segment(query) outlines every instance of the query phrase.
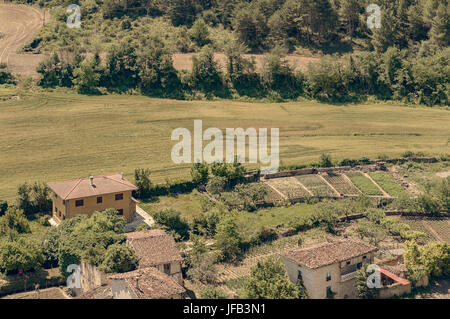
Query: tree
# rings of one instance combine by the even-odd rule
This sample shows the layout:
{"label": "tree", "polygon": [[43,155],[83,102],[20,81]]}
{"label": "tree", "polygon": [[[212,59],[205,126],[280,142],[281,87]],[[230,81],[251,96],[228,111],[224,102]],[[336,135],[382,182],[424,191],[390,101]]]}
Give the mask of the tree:
{"label": "tree", "polygon": [[346,30],[347,34],[350,38],[350,43],[352,43],[354,34],[358,26],[359,20],[359,15],[361,12],[361,3],[357,0],[342,0],[340,2],[339,15]]}
{"label": "tree", "polygon": [[215,237],[216,242],[215,244],[220,253],[220,258],[224,261],[234,261],[240,258],[242,252],[240,246],[242,240],[238,232],[238,227],[234,219],[230,217],[226,217],[221,220],[217,226],[217,231]]}
{"label": "tree", "polygon": [[141,199],[145,199],[149,198],[151,194],[152,184],[152,183],[149,177],[151,172],[150,173],[150,169],[146,168],[137,168],[134,173],[135,181],[138,190],[134,192],[134,194],[137,198]]}
{"label": "tree", "polygon": [[379,242],[385,239],[387,235],[387,231],[383,226],[373,222],[365,220],[363,220],[358,223],[357,229],[356,227],[355,231],[361,239],[362,238],[368,238],[370,242],[374,245],[378,245]]}
{"label": "tree", "polygon": [[122,92],[136,87],[138,80],[138,69],[136,61],[137,59],[135,48],[128,42],[113,45],[108,52],[106,59],[105,84],[108,88]]}
{"label": "tree", "polygon": [[15,207],[9,207],[4,215],[5,216],[0,217],[0,234],[5,235],[10,230],[19,234],[27,233],[31,233],[30,225],[23,211]]}
{"label": "tree", "polygon": [[189,34],[192,40],[200,47],[202,47],[207,44],[210,43],[208,27],[203,19],[197,19],[190,30],[189,29]]}
{"label": "tree", "polygon": [[173,66],[172,52],[159,37],[152,37],[148,39],[144,39],[137,53],[137,64],[139,69],[138,73],[139,79],[139,86],[142,93],[151,96],[158,96],[175,98],[179,96],[180,82],[176,71]]}
{"label": "tree", "polygon": [[192,69],[190,75],[190,81],[191,87],[199,90],[207,94],[210,94],[219,90],[222,89],[222,81],[220,73],[219,68],[216,61],[214,61],[214,52],[213,48],[209,45],[202,48],[198,55],[192,55]]}
{"label": "tree", "polygon": [[319,167],[329,167],[333,166],[332,159],[331,160],[331,155],[323,153],[324,154],[321,154],[318,164]]}
{"label": "tree", "polygon": [[107,248],[105,256],[103,261],[99,269],[107,273],[121,273],[131,271],[136,269],[138,265],[138,260],[133,250],[128,245],[116,243],[111,245]]}
{"label": "tree", "polygon": [[99,65],[99,60],[94,58],[90,58],[92,59],[87,59],[80,64],[78,68],[73,71],[74,78],[73,82],[78,92],[82,94],[97,94],[98,90],[99,82],[101,74],[95,71]]}
{"label": "tree", "polygon": [[273,257],[270,257],[264,261],[260,261],[253,267],[252,267],[250,276],[245,285],[245,288],[248,298],[253,299],[294,299],[299,297],[298,287],[294,284],[290,282],[286,275],[284,266],[280,260]]}
{"label": "tree", "polygon": [[375,288],[369,288],[368,285],[368,278],[370,274],[368,274],[367,269],[369,265],[366,263],[367,264],[363,264],[360,270],[358,270],[357,277],[357,286],[358,296],[362,299],[374,299],[378,298],[379,294],[379,289],[374,287]]}
{"label": "tree", "polygon": [[218,195],[225,191],[226,182],[226,178],[225,177],[217,176],[212,176],[211,178],[210,176],[208,183],[206,187],[207,192],[213,195]]}
{"label": "tree", "polygon": [[317,204],[314,208],[312,217],[313,224],[319,225],[324,224],[326,227],[327,231],[331,233],[335,233],[335,227],[338,221],[338,216],[335,208],[332,202],[328,201],[324,201]]}
{"label": "tree", "polygon": [[204,184],[206,183],[208,179],[209,169],[208,165],[206,163],[202,163],[196,162],[191,168],[190,175],[191,173],[192,182],[196,185]]}
{"label": "tree", "polygon": [[450,5],[444,5],[442,2],[438,7],[436,12],[436,16],[433,18],[430,33],[430,38],[432,42],[439,46],[444,47],[450,44]]}
{"label": "tree", "polygon": [[24,238],[20,238],[16,241],[5,241],[0,243],[0,269],[5,271],[8,273],[14,273],[21,270],[25,272],[33,270],[37,270],[41,268],[44,258],[41,250],[37,244],[32,239]]}

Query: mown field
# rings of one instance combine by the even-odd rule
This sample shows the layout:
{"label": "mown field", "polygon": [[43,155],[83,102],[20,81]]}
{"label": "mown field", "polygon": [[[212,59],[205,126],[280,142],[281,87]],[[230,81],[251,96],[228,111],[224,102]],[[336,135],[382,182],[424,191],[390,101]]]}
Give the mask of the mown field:
{"label": "mown field", "polygon": [[203,119],[203,129],[210,127],[227,128],[268,128],[275,127],[280,129],[280,158],[282,164],[305,164],[317,161],[322,152],[328,152],[334,159],[370,157],[375,159],[378,155],[397,156],[408,150],[430,154],[448,153],[450,133],[450,111],[440,108],[408,107],[394,104],[330,105],[307,101],[283,103],[251,103],[235,101],[181,101],[146,98],[141,96],[119,96],[113,95],[92,97],[63,92],[46,92],[26,93],[17,89],[0,88],[0,198],[13,201],[17,186],[23,182],[64,180],[123,171],[133,181],[133,170],[138,167],[150,167],[154,182],[163,182],[167,179],[189,178],[190,164],[174,164],[171,159],[171,149],[177,142],[170,139],[172,130],[182,126],[193,132],[194,119]]}

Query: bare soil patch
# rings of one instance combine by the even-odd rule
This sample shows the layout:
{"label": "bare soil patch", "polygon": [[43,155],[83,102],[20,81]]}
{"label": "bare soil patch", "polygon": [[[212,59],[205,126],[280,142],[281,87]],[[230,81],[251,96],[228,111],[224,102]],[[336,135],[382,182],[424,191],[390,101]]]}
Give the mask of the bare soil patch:
{"label": "bare soil patch", "polygon": [[[309,62],[316,62],[321,58],[317,57],[308,57],[296,55],[289,55],[285,58],[291,66],[296,70],[305,70]],[[191,58],[194,53],[177,53],[173,55],[173,62],[175,69],[180,70],[191,70],[192,66],[192,62]],[[255,60],[257,69],[259,72],[262,68],[265,55],[263,54],[243,54],[244,58],[251,60],[253,57]],[[226,56],[221,53],[215,53],[214,58],[216,62],[218,62],[222,69],[224,69],[226,64]]]}
{"label": "bare soil patch", "polygon": [[29,53],[18,54],[17,50],[21,48],[24,44],[28,43],[32,40],[33,36],[42,26],[44,22],[44,11],[32,6],[8,4],[1,3],[0,6],[0,32],[3,36],[0,40],[0,62],[7,64],[10,72],[17,74],[32,76],[36,77],[36,66],[48,56],[44,54],[35,54]]}

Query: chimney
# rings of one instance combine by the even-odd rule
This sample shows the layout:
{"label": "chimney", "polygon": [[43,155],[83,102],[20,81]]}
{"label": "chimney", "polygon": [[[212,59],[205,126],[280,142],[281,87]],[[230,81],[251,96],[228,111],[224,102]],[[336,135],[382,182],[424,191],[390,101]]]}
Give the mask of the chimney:
{"label": "chimney", "polygon": [[124,173],[122,171],[120,174],[121,176],[122,181],[124,178]]}
{"label": "chimney", "polygon": [[90,181],[90,185],[93,186],[94,186],[93,181],[94,177],[92,176],[89,177]]}

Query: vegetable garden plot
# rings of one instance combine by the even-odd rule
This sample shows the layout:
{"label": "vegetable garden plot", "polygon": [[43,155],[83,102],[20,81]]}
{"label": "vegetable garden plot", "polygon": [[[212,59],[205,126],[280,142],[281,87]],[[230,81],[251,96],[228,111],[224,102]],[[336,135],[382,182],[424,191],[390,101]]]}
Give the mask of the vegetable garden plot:
{"label": "vegetable garden plot", "polygon": [[374,196],[382,196],[383,194],[379,189],[370,179],[366,177],[360,172],[349,172],[345,174],[351,179],[351,180],[354,185],[360,189],[363,194]]}
{"label": "vegetable garden plot", "polygon": [[309,190],[316,196],[337,196],[337,195],[321,178],[321,177],[315,174],[310,174],[306,175],[299,175],[294,177],[299,181]]}
{"label": "vegetable garden plot", "polygon": [[338,192],[343,194],[346,195],[358,195],[360,194],[357,188],[352,184],[343,176],[340,174],[330,173],[328,173],[323,175],[323,176]]}
{"label": "vegetable garden plot", "polygon": [[288,177],[284,178],[280,178],[270,179],[267,183],[274,187],[279,191],[289,198],[294,198],[310,196],[310,194],[296,181],[294,177]]}
{"label": "vegetable garden plot", "polygon": [[450,225],[447,220],[427,220],[427,222],[438,234],[440,238],[448,243],[450,243]]}
{"label": "vegetable garden plot", "polygon": [[264,198],[264,202],[269,203],[270,203],[283,200],[282,196],[270,187],[266,185],[264,185],[267,190],[267,193]]}
{"label": "vegetable garden plot", "polygon": [[385,172],[381,171],[376,171],[378,172],[370,172],[368,173],[375,182],[377,182],[380,187],[384,189],[388,194],[394,197],[398,197],[404,195],[408,195],[408,193],[396,182],[394,178]]}

